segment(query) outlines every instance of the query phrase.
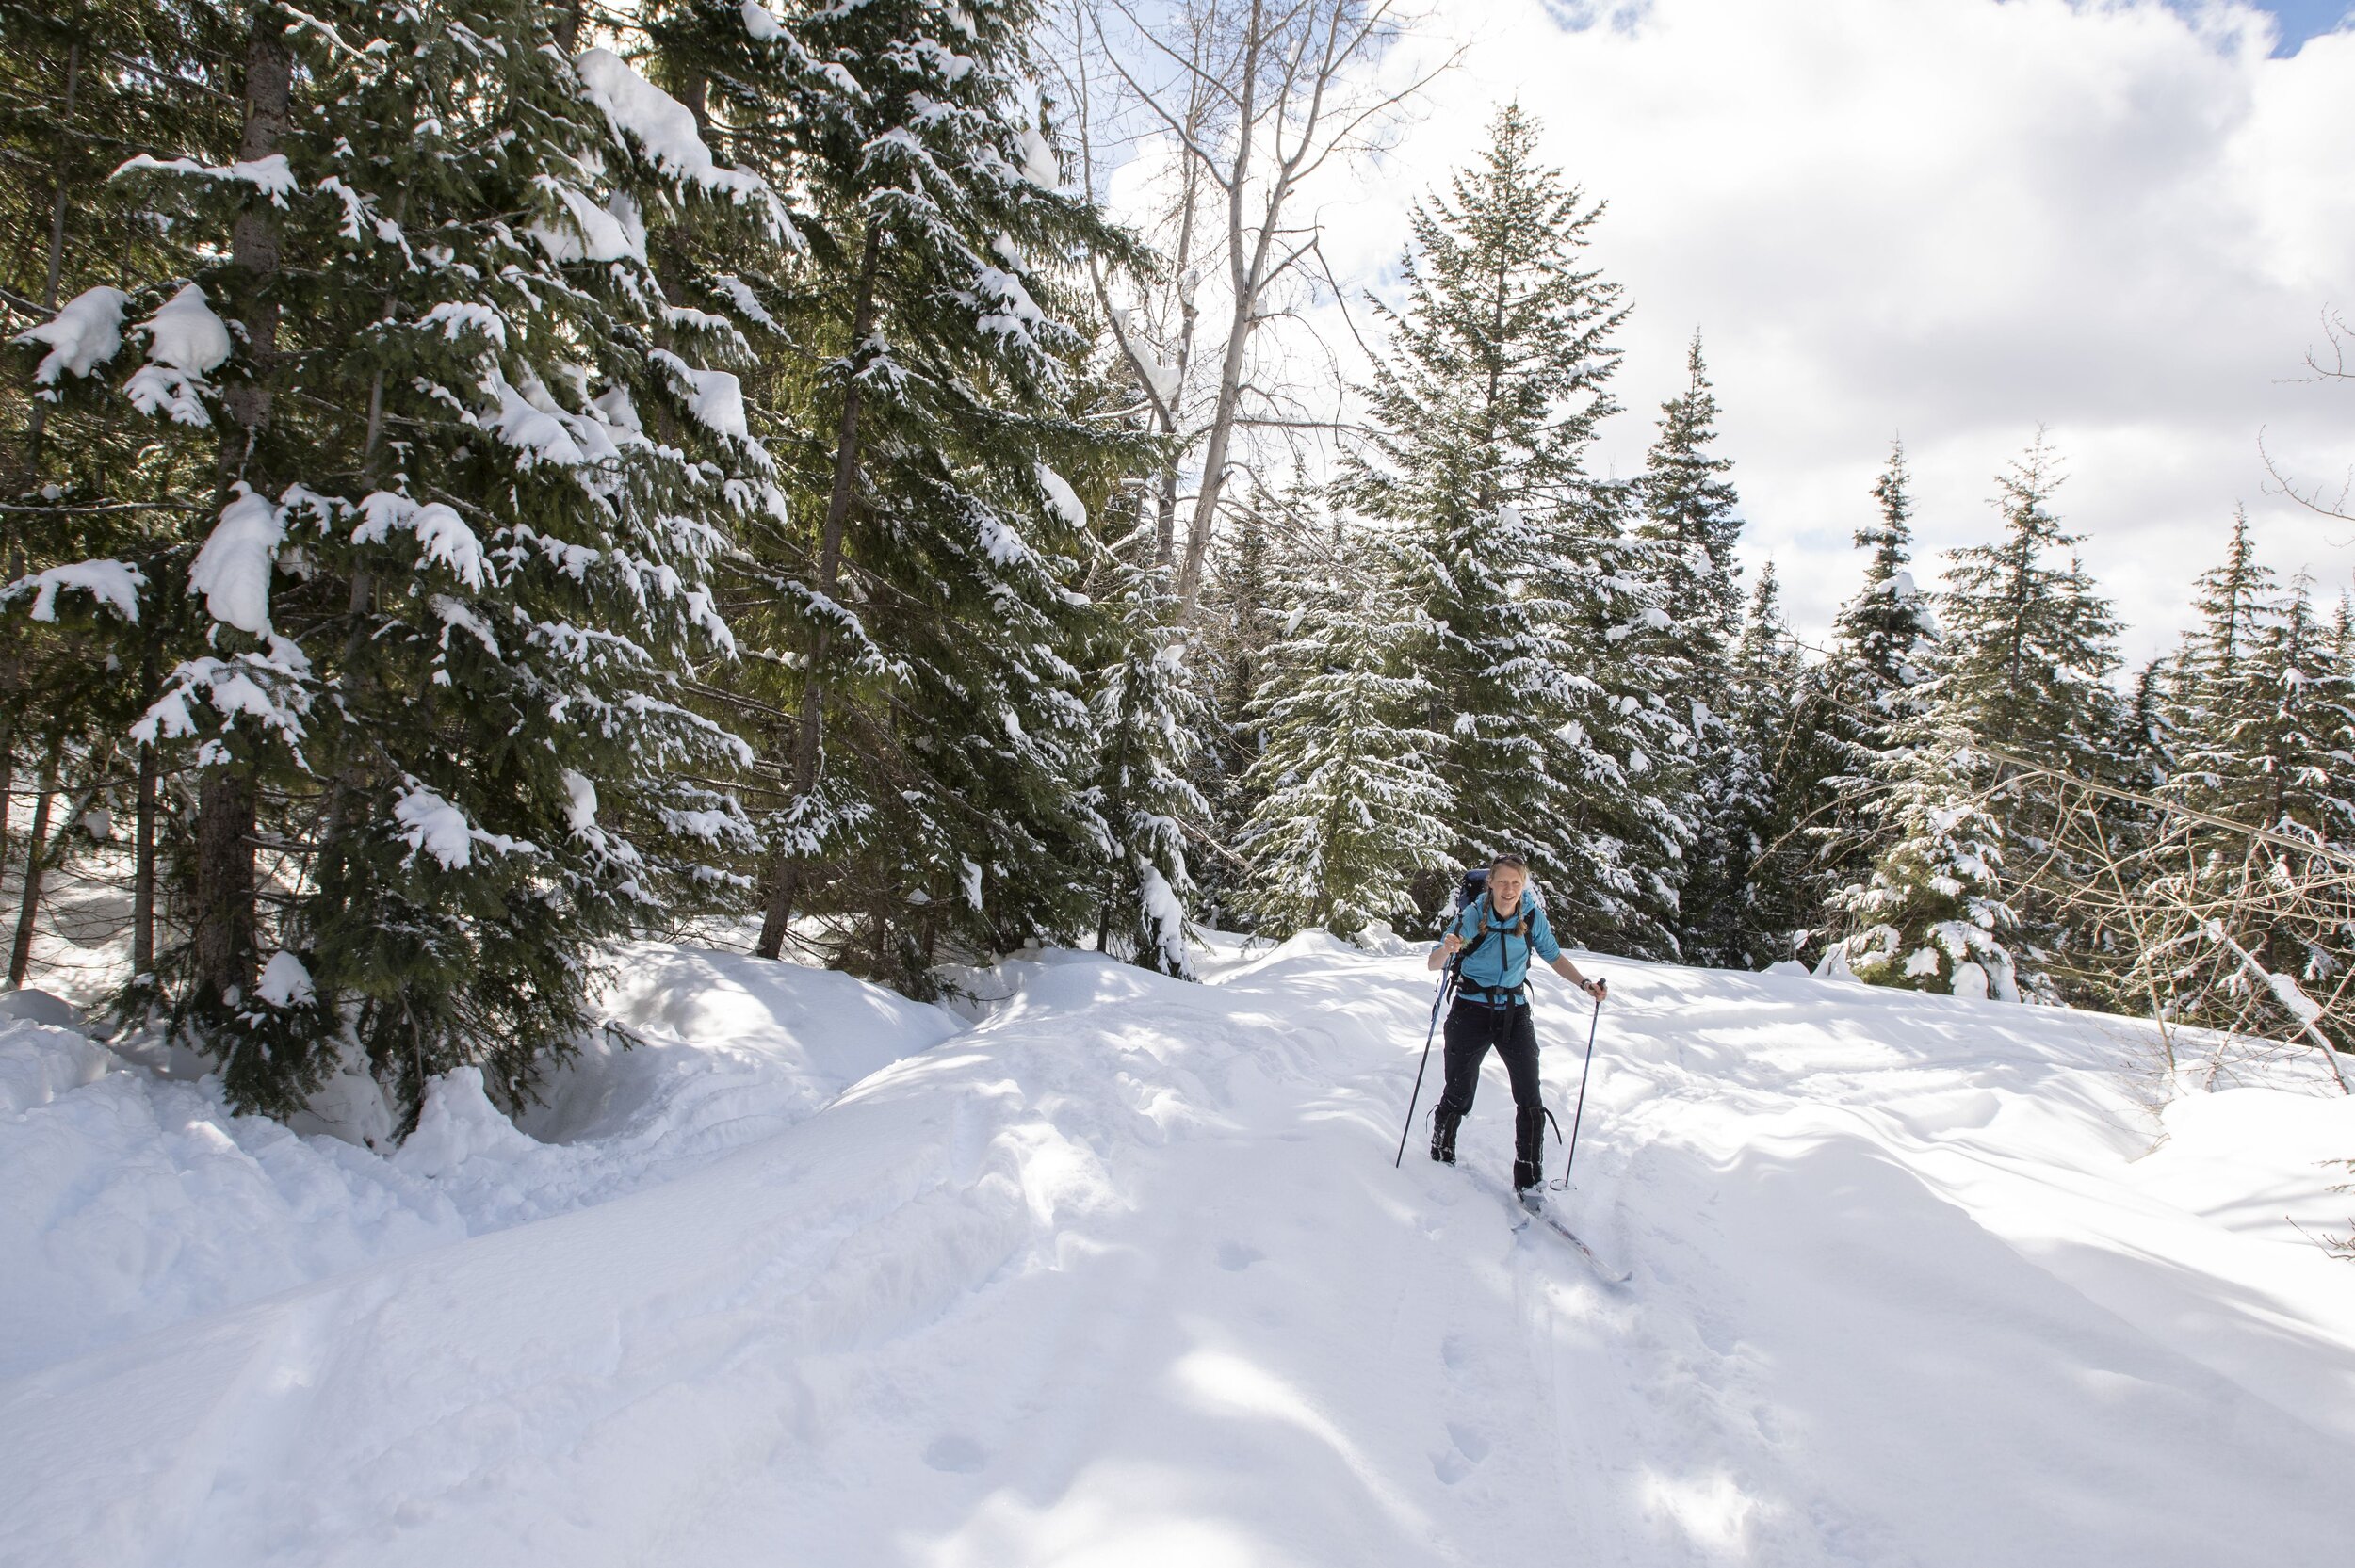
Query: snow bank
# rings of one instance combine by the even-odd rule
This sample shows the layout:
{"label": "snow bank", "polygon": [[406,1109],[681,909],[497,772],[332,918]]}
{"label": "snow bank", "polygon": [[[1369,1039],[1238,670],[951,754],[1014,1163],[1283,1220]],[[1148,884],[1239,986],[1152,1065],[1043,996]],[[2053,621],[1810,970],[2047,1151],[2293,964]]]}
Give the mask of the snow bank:
{"label": "snow bank", "polygon": [[[0,1381],[302,1284],[622,1197],[789,1127],[889,1061],[933,1046],[962,1026],[953,1017],[845,977],[721,953],[648,945],[628,949],[609,1006],[644,1043],[629,1051],[602,1037],[547,1085],[548,1101],[523,1117],[528,1135],[492,1105],[474,1068],[435,1080],[415,1133],[388,1158],[330,1136],[301,1137],[268,1120],[231,1115],[213,1078],[174,1082],[127,1061],[72,1029],[73,1010],[37,991],[0,994]],[[298,960],[276,954],[261,983],[293,1000],[311,986]]]}
{"label": "snow bank", "polygon": [[[2126,1073],[2152,1043],[2128,1022],[1774,975],[1701,972],[1580,957],[1610,980],[1567,1218],[1634,1282],[1618,1291],[1458,1171],[1392,1156],[1428,1019],[1432,979],[1417,955],[1374,956],[1311,935],[1255,959],[1215,938],[1212,986],[1185,985],[1087,954],[1048,953],[966,977],[991,1010],[973,1029],[858,985],[727,956],[648,946],[626,955],[607,1004],[648,1046],[592,1054],[519,1132],[459,1073],[439,1083],[422,1129],[370,1188],[429,1191],[472,1234],[22,1377],[0,1397],[0,1560],[65,1564],[806,1562],[1384,1564],[1548,1560],[2208,1568],[2222,1562],[2333,1565],[2345,1556],[2344,1451],[2355,1435],[2355,1308],[2347,1274],[2283,1217],[2331,1228],[2355,1105],[2305,1077],[2180,1099],[2153,1117]],[[1548,1102],[1570,1107],[1592,1008],[1541,973],[1533,985]],[[1493,1063],[1459,1141],[1465,1162],[1500,1174],[1511,1156],[1510,1097]],[[30,1081],[51,1099],[1,1129],[0,1147],[124,1080],[67,1059]],[[79,1234],[57,1237],[38,1267],[105,1251]],[[938,1046],[868,1072],[892,1040]]]}

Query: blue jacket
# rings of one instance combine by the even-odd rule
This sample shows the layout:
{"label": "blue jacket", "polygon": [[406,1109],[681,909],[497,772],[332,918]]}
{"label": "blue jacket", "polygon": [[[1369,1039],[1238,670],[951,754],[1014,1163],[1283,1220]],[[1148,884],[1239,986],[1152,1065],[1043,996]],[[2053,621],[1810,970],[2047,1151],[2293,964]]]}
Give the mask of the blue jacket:
{"label": "blue jacket", "polygon": [[[1511,1000],[1479,995],[1479,989],[1511,991],[1524,982],[1532,951],[1551,964],[1561,953],[1543,909],[1527,891],[1510,919],[1500,920],[1491,911],[1489,897],[1485,894],[1454,918],[1449,928],[1466,943],[1466,953],[1459,962],[1459,989],[1474,992],[1465,999],[1486,1006]],[[1524,913],[1530,917],[1526,938],[1519,934],[1520,919]],[[1484,928],[1488,934],[1485,942],[1480,940]]]}

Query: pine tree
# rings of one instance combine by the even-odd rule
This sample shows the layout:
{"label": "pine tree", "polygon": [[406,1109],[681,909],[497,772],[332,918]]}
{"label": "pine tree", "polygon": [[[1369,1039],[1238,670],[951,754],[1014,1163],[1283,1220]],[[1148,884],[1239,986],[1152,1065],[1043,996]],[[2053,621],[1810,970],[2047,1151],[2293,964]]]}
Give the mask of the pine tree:
{"label": "pine tree", "polygon": [[1802,831],[1809,797],[1799,761],[1810,747],[1808,696],[1811,673],[1781,616],[1779,578],[1769,560],[1754,587],[1724,688],[1728,733],[1710,818],[1719,838],[1704,838],[1693,865],[1725,868],[1725,892],[1695,911],[1699,945],[1728,966],[1755,968],[1792,957],[1820,915],[1823,894]]}
{"label": "pine tree", "polygon": [[2230,815],[2251,804],[2244,777],[2252,737],[2263,726],[2280,693],[2255,661],[2259,651],[2277,634],[2284,608],[2272,573],[2257,560],[2245,510],[2236,510],[2224,560],[2198,576],[2193,607],[2200,618],[2184,639],[2172,671],[2173,684],[2164,719],[2176,739],[2175,763],[2167,784],[2168,795],[2194,808]]}
{"label": "pine tree", "polygon": [[1798,705],[1796,744],[1778,779],[1813,855],[1807,877],[1817,891],[1812,901],[1828,913],[1831,894],[1868,880],[1875,863],[1891,849],[1893,819],[1873,803],[1894,775],[1895,730],[1923,709],[1919,689],[1927,679],[1939,639],[1926,598],[1910,572],[1912,503],[1910,475],[1899,442],[1870,492],[1878,516],[1854,533],[1856,547],[1868,552],[1863,586],[1836,613],[1832,646],[1822,664],[1809,672]]}
{"label": "pine tree", "polygon": [[1313,926],[1348,937],[1414,912],[1413,878],[1449,865],[1452,794],[1437,767],[1446,737],[1419,726],[1433,699],[1429,684],[1405,657],[1416,620],[1376,534],[1337,524],[1329,539],[1301,550],[1284,573],[1291,610],[1250,713],[1268,739],[1247,780],[1257,804],[1239,839],[1253,866],[1244,904],[1265,931],[1286,934]]}
{"label": "pine tree", "polygon": [[1610,339],[1625,317],[1620,290],[1584,262],[1599,207],[1536,160],[1537,124],[1514,105],[1500,113],[1482,158],[1412,213],[1401,307],[1374,306],[1392,336],[1366,391],[1372,431],[1366,449],[1347,456],[1340,494],[1346,505],[1401,529],[1403,586],[1423,626],[1405,658],[1436,693],[1424,726],[1448,737],[1443,770],[1455,785],[1455,858],[1477,863],[1507,850],[1527,855],[1566,937],[1638,951],[1672,950],[1673,871],[1687,828],[1663,806],[1658,781],[1682,733],[1641,630],[1661,613],[1642,567],[1645,546],[1620,527],[1621,495],[1585,472],[1584,454],[1600,421],[1616,410],[1608,386],[1620,356]]}
{"label": "pine tree", "polygon": [[1103,470],[1127,449],[1083,367],[1092,338],[1064,258],[1090,249],[1123,266],[1136,251],[1080,194],[1059,188],[1031,80],[1031,5],[882,0],[797,14],[789,40],[804,64],[782,116],[796,137],[809,253],[792,319],[818,364],[794,415],[809,432],[788,461],[788,519],[762,541],[756,569],[769,587],[758,654],[780,677],[764,757],[781,802],[768,817],[760,954],[779,955],[797,917],[827,928],[834,961],[921,992],[936,943],[978,953],[1076,936],[1096,914],[1107,833],[1080,802],[1096,723],[1083,685],[1104,613],[1077,594],[1096,545],[1082,494],[1104,501]]}
{"label": "pine tree", "polygon": [[1870,551],[1863,586],[1836,616],[1833,657],[1843,709],[1854,714],[1860,728],[1851,739],[1868,754],[1884,749],[1886,727],[1905,714],[1908,694],[1925,680],[1938,636],[1925,597],[1909,573],[1912,509],[1909,473],[1899,443],[1871,492],[1879,509],[1878,520],[1856,530],[1857,548]]}
{"label": "pine tree", "polygon": [[[196,275],[137,295],[144,362],[122,385],[133,414],[217,442],[218,466],[181,574],[202,611],[134,736],[186,765],[196,783],[188,939],[158,961],[179,1018],[216,1054],[238,1103],[284,1115],[354,1051],[412,1117],[431,1074],[476,1062],[510,1106],[577,1039],[602,943],[721,885],[750,828],[706,779],[739,763],[741,743],[684,705],[687,669],[731,648],[706,580],[733,514],[771,504],[770,459],[745,429],[736,378],[692,354],[646,261],[646,214],[693,213],[775,235],[787,221],[771,190],[710,158],[684,111],[606,50],[564,56],[544,8],[506,0],[450,0],[383,14],[251,12],[237,162],[207,162],[176,146],[125,166],[125,186],[191,236],[228,236]],[[254,843],[267,832],[282,860],[264,907]]]}
{"label": "pine tree", "polygon": [[1690,736],[1676,808],[1692,829],[1680,898],[1679,940],[1684,958],[1706,965],[1737,966],[1746,962],[1746,885],[1756,827],[1763,820],[1765,781],[1733,723],[1725,674],[1743,629],[1736,545],[1741,526],[1730,460],[1714,451],[1717,407],[1697,332],[1687,348],[1688,387],[1663,404],[1658,433],[1639,486],[1643,506],[1642,535],[1656,545],[1666,625],[1647,636],[1666,669],[1671,707]]}
{"label": "pine tree", "polygon": [[1699,702],[1742,630],[1742,601],[1735,550],[1742,527],[1730,460],[1715,451],[1717,406],[1697,331],[1687,348],[1687,388],[1663,404],[1658,431],[1640,483],[1645,534],[1665,545],[1669,639],[1683,668],[1685,690]]}
{"label": "pine tree", "polygon": [[1086,798],[1105,834],[1105,883],[1096,929],[1100,950],[1123,953],[1144,968],[1192,979],[1188,906],[1194,891],[1185,850],[1184,829],[1209,816],[1208,804],[1187,775],[1207,713],[1188,660],[1192,641],[1180,624],[1167,565],[1151,561],[1125,566],[1111,661],[1099,673],[1093,702],[1095,767]]}
{"label": "pine tree", "polygon": [[2055,863],[2051,792],[2020,774],[2006,755],[2090,780],[2102,780],[2110,738],[2119,730],[2117,698],[2102,681],[2117,664],[2114,617],[2073,555],[2065,568],[2052,558],[2075,544],[2047,505],[2061,477],[2041,435],[2025,455],[1997,478],[2003,541],[1949,552],[1946,590],[1940,602],[1943,639],[1921,716],[1895,727],[1881,816],[1898,841],[1882,856],[1869,883],[1850,884],[1837,903],[1876,929],[1849,937],[1845,951],[1859,974],[1930,988],[1951,985],[1959,963],[1975,962],[1990,974],[1997,995],[2018,987],[2052,998],[2065,983],[2077,936],[2059,918],[2055,886],[2083,869]]}

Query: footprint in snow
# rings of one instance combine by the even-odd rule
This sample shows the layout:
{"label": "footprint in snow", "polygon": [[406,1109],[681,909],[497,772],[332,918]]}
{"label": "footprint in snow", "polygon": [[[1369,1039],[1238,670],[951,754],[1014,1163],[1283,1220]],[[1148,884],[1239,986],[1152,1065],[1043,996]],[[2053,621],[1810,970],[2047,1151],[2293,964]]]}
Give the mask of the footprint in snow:
{"label": "footprint in snow", "polygon": [[988,1457],[983,1448],[970,1439],[959,1434],[947,1434],[935,1439],[924,1451],[924,1463],[937,1471],[972,1475],[983,1469]]}
{"label": "footprint in snow", "polygon": [[1256,1249],[1239,1241],[1226,1240],[1217,1247],[1216,1255],[1220,1268],[1231,1272],[1239,1272],[1264,1259],[1264,1254]]}
{"label": "footprint in snow", "polygon": [[1464,1424],[1451,1422],[1445,1426],[1452,1445],[1434,1455],[1432,1463],[1435,1474],[1443,1484],[1453,1486],[1469,1475],[1486,1459],[1490,1450],[1490,1443],[1479,1430]]}

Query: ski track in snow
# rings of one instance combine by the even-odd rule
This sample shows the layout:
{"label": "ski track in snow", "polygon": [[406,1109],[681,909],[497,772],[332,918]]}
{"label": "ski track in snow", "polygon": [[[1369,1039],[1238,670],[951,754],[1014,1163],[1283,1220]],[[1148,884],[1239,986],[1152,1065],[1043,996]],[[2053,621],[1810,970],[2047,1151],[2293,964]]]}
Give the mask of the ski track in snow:
{"label": "ski track in snow", "polygon": [[[503,1210],[503,1226],[137,1334],[0,1383],[0,1561],[51,1564],[524,1564],[1226,1565],[1420,1563],[2293,1565],[2344,1562],[2344,1456],[2355,1432],[2355,1295],[2347,1271],[2280,1221],[2344,1228],[2321,1156],[2355,1144],[2355,1105],[2270,1088],[2189,1097],[2168,1109],[2166,1142],[2122,1087],[2136,1026],[2110,1019],[1873,991],[1837,982],[1590,962],[1614,978],[1567,1218],[1632,1284],[1606,1289],[1570,1251],[1420,1151],[1389,1164],[1431,995],[1421,963],[1299,938],[1198,988],[1071,954],[983,976],[1009,994],[980,1025],[876,1071],[828,1102],[803,1085],[753,1140],[635,1187],[591,1161],[594,1206]],[[1587,1015],[1549,994],[1539,1018],[1549,1097],[1567,1125]],[[1510,1162],[1509,1092],[1492,1062],[1460,1151],[1502,1179]],[[594,1105],[580,1124],[645,1145],[648,1128]],[[638,996],[636,1017],[658,1023],[693,1001]]]}

